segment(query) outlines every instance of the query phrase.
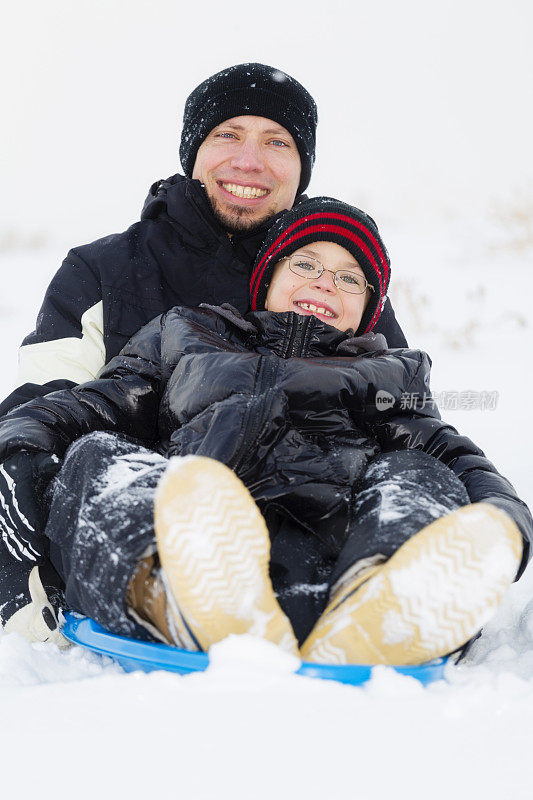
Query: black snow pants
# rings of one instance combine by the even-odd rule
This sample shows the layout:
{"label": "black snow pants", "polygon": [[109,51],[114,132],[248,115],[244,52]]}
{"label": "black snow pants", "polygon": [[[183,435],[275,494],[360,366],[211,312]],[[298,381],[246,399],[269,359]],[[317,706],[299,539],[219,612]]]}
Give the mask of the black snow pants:
{"label": "black snow pants", "polygon": [[[130,617],[125,601],[128,584],[140,559],[156,551],[153,523],[153,499],[156,486],[168,462],[164,457],[125,437],[99,431],[79,439],[68,450],[62,467],[50,489],[50,506],[46,534],[50,541],[50,559],[64,582],[67,607],[89,616],[114,633],[147,639],[151,636]],[[281,517],[278,512],[266,516],[271,538],[271,578],[281,606],[289,618],[300,642],[304,640],[325,607],[330,587],[355,561],[381,554],[388,558],[409,538],[431,522],[469,502],[465,488],[452,471],[436,459],[419,451],[401,451],[380,455],[371,462],[358,492],[353,522],[344,546],[335,559],[324,551],[321,541],[290,519]]]}

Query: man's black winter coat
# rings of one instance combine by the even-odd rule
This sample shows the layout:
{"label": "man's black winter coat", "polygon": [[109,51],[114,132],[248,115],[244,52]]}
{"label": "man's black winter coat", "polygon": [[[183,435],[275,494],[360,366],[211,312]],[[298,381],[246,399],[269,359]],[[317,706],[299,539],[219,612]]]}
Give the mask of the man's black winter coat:
{"label": "man's black winter coat", "polygon": [[[93,379],[99,371],[143,325],[176,305],[196,306],[202,303],[220,304],[228,301],[243,314],[249,308],[249,279],[254,258],[271,222],[249,235],[235,235],[231,240],[213,214],[206,194],[200,182],[177,175],[152,186],[139,221],[126,231],[71,250],[50,285],[38,317],[35,331],[26,337],[20,350],[19,388],[0,405],[0,414],[20,403],[58,388],[69,387]],[[390,347],[403,347],[407,344],[387,299],[376,331],[384,333]]]}
{"label": "man's black winter coat", "polygon": [[[337,554],[347,534],[357,486],[370,458],[380,452],[415,448],[439,459],[461,479],[472,502],[486,500],[509,512],[522,531],[524,542],[524,566],[527,562],[532,531],[531,515],[509,484],[471,441],[443,422],[433,404],[428,402],[430,365],[427,355],[418,350],[387,350],[382,336],[351,337],[309,316],[286,313],[255,312],[243,318],[229,307],[203,307],[196,309],[176,308],[147,324],[105,368],[98,379],[70,390],[53,393],[12,411],[0,423],[0,461],[20,449],[53,453],[61,459],[70,443],[82,435],[100,429],[128,434],[169,456],[191,454],[208,455],[230,466],[249,488],[263,512],[272,505],[296,519]],[[387,397],[385,409],[378,398]]]}

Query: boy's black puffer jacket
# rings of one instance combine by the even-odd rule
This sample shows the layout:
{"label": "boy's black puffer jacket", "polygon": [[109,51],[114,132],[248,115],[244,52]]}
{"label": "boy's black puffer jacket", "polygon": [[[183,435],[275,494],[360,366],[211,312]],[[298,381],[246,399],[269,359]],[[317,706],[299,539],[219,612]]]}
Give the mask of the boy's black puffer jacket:
{"label": "boy's black puffer jacket", "polygon": [[527,562],[532,531],[532,516],[509,484],[471,441],[443,422],[433,404],[428,402],[430,363],[427,354],[417,350],[386,350],[384,337],[369,335],[355,339],[309,316],[258,312],[242,317],[230,307],[201,307],[196,309],[176,307],[143,328],[103,370],[97,380],[29,402],[0,420],[0,461],[20,449],[53,452],[60,458],[73,440],[95,430],[115,431],[133,436],[168,455],[200,454],[216,458],[231,467],[247,485],[263,512],[269,504],[282,509],[322,539],[334,555],[343,543],[358,483],[370,458],[381,451],[415,448],[434,456],[449,466],[464,484],[472,502],[488,500],[508,512],[520,527],[525,541],[523,567]]}

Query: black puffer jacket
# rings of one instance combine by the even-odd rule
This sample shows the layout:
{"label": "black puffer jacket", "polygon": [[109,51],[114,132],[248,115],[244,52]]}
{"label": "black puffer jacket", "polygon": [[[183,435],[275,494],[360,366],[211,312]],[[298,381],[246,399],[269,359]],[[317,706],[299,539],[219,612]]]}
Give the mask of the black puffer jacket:
{"label": "black puffer jacket", "polygon": [[[19,449],[53,452],[61,458],[71,441],[93,430],[117,431],[134,436],[168,455],[193,453],[207,455],[228,464],[244,481],[263,510],[268,503],[280,506],[337,550],[342,543],[350,516],[354,491],[370,457],[381,451],[416,448],[436,457],[450,467],[466,487],[471,501],[489,500],[508,512],[520,527],[525,540],[524,565],[527,561],[532,530],[531,516],[510,485],[471,441],[441,421],[435,407],[427,402],[402,411],[402,395],[412,399],[428,397],[430,364],[427,355],[417,350],[386,350],[384,337],[371,334],[354,339],[310,316],[256,312],[244,318],[229,307],[175,308],[148,324],[103,370],[98,380],[35,400],[11,412],[0,423],[0,460]],[[379,391],[388,393],[387,409],[382,411],[375,401]]]}
{"label": "black puffer jacket", "polygon": [[[0,414],[36,396],[92,380],[100,369],[116,355],[133,335],[152,319],[177,305],[197,306],[201,303],[232,303],[242,314],[248,310],[250,274],[254,259],[272,221],[251,233],[235,235],[231,240],[213,214],[205,190],[199,181],[176,175],[152,185],[140,219],[125,231],[71,250],[49,286],[33,332],[25,338],[19,353],[19,387],[0,406]],[[390,346],[402,347],[407,345],[388,299],[375,330],[385,335]]]}

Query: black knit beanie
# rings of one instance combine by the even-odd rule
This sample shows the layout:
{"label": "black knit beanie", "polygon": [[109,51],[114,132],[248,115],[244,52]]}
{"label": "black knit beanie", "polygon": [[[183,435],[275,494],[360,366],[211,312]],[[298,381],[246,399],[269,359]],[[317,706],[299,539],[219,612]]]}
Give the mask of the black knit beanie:
{"label": "black knit beanie", "polygon": [[368,281],[374,288],[356,333],[361,334],[371,331],[379,318],[385,300],[390,278],[390,262],[388,254],[375,222],[369,215],[355,207],[329,197],[318,197],[306,200],[281,216],[271,227],[255,261],[250,284],[250,305],[252,310],[264,310],[268,287],[276,263],[307,244],[319,241],[335,242],[350,252],[359,263]]}
{"label": "black knit beanie", "polygon": [[317,109],[313,98],[299,82],[282,71],[260,63],[247,63],[230,67],[208,78],[189,95],[185,105],[180,150],[180,159],[186,176],[191,178],[198,149],[210,131],[223,122],[236,116],[249,115],[265,117],[276,122],[289,131],[295,141],[301,160],[301,176],[298,193],[303,192],[308,185],[315,158],[315,140],[317,121]]}

